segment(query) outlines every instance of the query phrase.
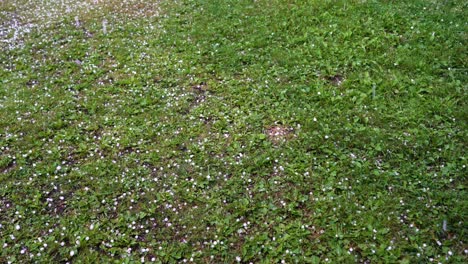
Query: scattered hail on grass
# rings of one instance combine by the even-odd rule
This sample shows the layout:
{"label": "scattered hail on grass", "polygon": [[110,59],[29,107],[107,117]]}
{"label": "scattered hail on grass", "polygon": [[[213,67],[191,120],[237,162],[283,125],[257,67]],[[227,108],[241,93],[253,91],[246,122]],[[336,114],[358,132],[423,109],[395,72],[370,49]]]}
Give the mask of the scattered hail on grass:
{"label": "scattered hail on grass", "polygon": [[[257,257],[247,255],[254,250],[269,257],[271,262],[303,262],[304,250],[321,252],[324,262],[336,262],[337,253],[365,263],[390,256],[386,262],[396,262],[402,248],[408,247],[418,258],[442,260],[457,255],[464,245],[454,246],[462,234],[463,220],[456,214],[449,214],[433,189],[458,188],[461,161],[444,154],[459,149],[448,144],[448,149],[432,152],[430,132],[439,132],[444,135],[459,134],[460,126],[449,120],[415,128],[419,137],[407,135],[400,147],[397,120],[385,102],[377,108],[367,109],[364,93],[351,89],[353,104],[332,95],[333,89],[321,89],[319,85],[340,86],[345,80],[342,76],[321,77],[318,88],[305,97],[292,90],[285,90],[285,101],[278,101],[273,87],[257,82],[265,77],[261,57],[242,62],[246,75],[244,81],[232,78],[233,68],[221,73],[229,64],[205,65],[206,60],[227,58],[216,53],[229,48],[225,43],[235,43],[238,35],[251,39],[246,30],[224,42],[198,36],[196,46],[191,40],[197,19],[188,19],[187,12],[179,12],[173,17],[177,34],[159,34],[159,29],[170,30],[170,26],[156,23],[146,18],[158,14],[157,4],[142,0],[118,1],[84,1],[58,0],[18,2],[7,0],[18,13],[4,11],[0,37],[6,49],[18,49],[31,30],[39,31],[32,43],[32,50],[6,50],[10,57],[0,62],[8,66],[0,93],[1,122],[4,130],[0,132],[0,216],[0,261],[48,262],[48,257],[60,256],[63,261],[84,261],[95,253],[107,260],[111,257],[128,258],[129,262],[158,261],[171,257],[180,262],[256,262]],[[292,83],[303,78],[306,67],[299,67],[296,75],[279,71],[275,81]],[[449,215],[439,220],[441,234],[434,233],[426,224],[434,223],[441,211]],[[256,45],[254,50],[243,40],[236,43],[248,54],[257,54],[262,45]],[[275,124],[262,128],[261,120],[274,117],[290,125]],[[311,141],[280,145],[300,134]],[[261,137],[272,142],[252,140],[251,133],[263,130]],[[428,163],[409,164],[406,158],[419,162],[420,153]],[[199,82],[218,74],[219,82]],[[310,123],[306,122],[312,109],[317,112]],[[357,78],[346,74],[346,79],[351,84]],[[277,106],[257,103],[268,99]],[[295,122],[307,124],[304,128],[292,126]],[[189,27],[179,27],[180,22],[189,23]],[[86,38],[76,33],[85,29]],[[219,259],[220,255],[230,255],[230,259]],[[420,164],[431,169],[419,171]],[[221,25],[222,31],[235,28]],[[40,47],[52,42],[53,48]],[[438,236],[431,241],[425,235]],[[446,159],[441,169],[436,168]]]}
{"label": "scattered hail on grass", "polygon": [[107,20],[104,16],[111,16],[112,20],[117,20],[118,17],[124,17],[129,19],[136,18],[147,18],[159,16],[160,10],[157,1],[133,0],[117,1],[119,0],[81,0],[77,1],[71,0],[59,0],[43,1],[39,4],[34,1],[20,1],[6,0],[1,4],[9,7],[15,12],[2,11],[0,15],[5,18],[0,25],[0,48],[9,50],[23,47],[25,38],[33,31],[42,32],[48,28],[57,24],[64,22],[64,17],[74,17],[74,21],[70,22],[77,27],[83,26],[82,23],[92,19],[102,18],[102,31],[106,34],[108,30]]}

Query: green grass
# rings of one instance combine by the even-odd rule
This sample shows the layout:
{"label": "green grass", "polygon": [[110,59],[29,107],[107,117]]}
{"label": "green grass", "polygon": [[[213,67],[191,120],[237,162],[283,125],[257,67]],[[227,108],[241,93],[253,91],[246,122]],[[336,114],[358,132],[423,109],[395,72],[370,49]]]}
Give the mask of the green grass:
{"label": "green grass", "polygon": [[33,262],[114,263],[150,262],[241,263],[467,263],[467,130],[467,4],[462,0],[343,1],[246,0],[112,1],[6,1],[0,4],[0,262],[25,263]]}

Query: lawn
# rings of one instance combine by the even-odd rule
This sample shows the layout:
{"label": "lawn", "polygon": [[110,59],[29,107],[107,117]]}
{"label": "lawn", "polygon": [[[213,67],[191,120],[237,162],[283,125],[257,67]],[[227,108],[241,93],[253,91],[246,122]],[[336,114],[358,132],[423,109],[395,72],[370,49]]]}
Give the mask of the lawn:
{"label": "lawn", "polygon": [[467,32],[468,3],[462,0],[159,0],[1,0],[0,9],[0,263],[186,263],[467,263],[468,255],[467,141],[468,137]]}

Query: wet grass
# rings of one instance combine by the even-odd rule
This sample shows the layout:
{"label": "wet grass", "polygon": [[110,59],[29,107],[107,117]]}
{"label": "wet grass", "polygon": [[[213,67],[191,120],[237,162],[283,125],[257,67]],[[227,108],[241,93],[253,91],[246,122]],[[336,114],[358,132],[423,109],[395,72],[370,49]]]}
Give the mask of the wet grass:
{"label": "wet grass", "polygon": [[169,1],[6,1],[0,3],[0,257],[0,262],[116,262],[285,263],[466,263],[466,169],[467,108],[466,101],[466,4],[462,1],[262,1],[217,1],[191,0]]}

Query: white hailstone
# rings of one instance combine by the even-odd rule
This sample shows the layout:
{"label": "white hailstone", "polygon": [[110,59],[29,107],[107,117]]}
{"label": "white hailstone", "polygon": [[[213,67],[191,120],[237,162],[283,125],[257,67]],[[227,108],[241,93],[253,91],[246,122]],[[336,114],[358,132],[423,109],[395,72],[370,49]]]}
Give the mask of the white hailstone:
{"label": "white hailstone", "polygon": [[72,249],[72,251],[70,251],[70,255],[72,258],[75,254],[75,253]]}
{"label": "white hailstone", "polygon": [[236,256],[236,260],[237,262],[241,262],[241,258],[238,256]]}
{"label": "white hailstone", "polygon": [[75,27],[80,27],[80,22],[78,16],[75,16]]}
{"label": "white hailstone", "polygon": [[56,168],[57,171],[61,170],[61,166],[59,164]]}
{"label": "white hailstone", "polygon": [[20,225],[16,225],[15,228],[16,230],[20,230],[21,226],[20,228]]}

